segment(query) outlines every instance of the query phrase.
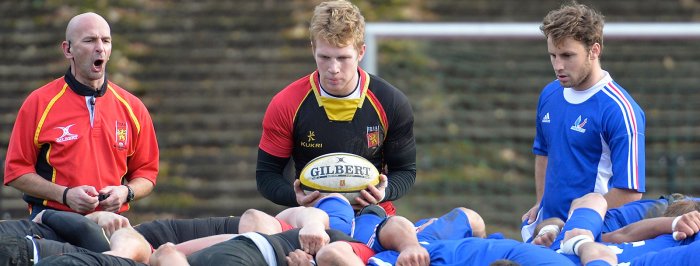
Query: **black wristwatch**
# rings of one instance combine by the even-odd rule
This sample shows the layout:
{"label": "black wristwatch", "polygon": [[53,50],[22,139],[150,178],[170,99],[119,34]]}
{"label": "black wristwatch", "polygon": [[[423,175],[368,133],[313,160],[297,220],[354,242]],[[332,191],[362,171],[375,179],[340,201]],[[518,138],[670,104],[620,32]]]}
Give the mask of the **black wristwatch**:
{"label": "black wristwatch", "polygon": [[127,197],[126,199],[126,203],[133,201],[135,196],[134,192],[130,186],[126,185],[123,185],[127,187],[128,191]]}

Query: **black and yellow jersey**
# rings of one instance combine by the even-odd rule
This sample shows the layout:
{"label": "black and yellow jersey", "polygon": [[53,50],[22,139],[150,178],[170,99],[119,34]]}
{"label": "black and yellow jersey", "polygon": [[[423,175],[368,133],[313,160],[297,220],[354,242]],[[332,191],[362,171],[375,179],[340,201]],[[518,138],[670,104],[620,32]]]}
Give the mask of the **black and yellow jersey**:
{"label": "black and yellow jersey", "polygon": [[[259,146],[261,153],[284,159],[292,158],[295,165],[297,179],[302,168],[313,158],[327,153],[342,152],[357,154],[369,160],[383,173],[387,174],[389,183],[384,200],[396,200],[409,190],[415,180],[415,138],[413,134],[413,112],[407,97],[400,91],[389,83],[358,68],[360,97],[351,99],[326,97],[322,96],[318,72],[314,72],[292,83],[274,97],[268,107],[263,122],[263,132]],[[260,169],[261,164],[259,155],[257,180],[259,189],[268,198],[279,204],[294,206],[296,202],[292,188],[286,191],[279,187],[280,183],[266,190],[265,185],[271,185],[277,182],[263,179],[282,178],[281,175],[270,176]]]}

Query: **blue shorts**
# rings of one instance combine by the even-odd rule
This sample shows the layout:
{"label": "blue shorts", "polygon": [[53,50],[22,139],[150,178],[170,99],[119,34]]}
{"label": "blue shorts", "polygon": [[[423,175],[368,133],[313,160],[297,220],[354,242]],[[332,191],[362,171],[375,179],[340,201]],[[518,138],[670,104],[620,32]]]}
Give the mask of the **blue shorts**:
{"label": "blue shorts", "polygon": [[351,205],[346,201],[337,197],[326,197],[321,199],[316,203],[315,207],[320,209],[327,213],[329,217],[329,225],[331,229],[335,229],[349,235],[351,232],[352,223],[354,216],[354,211]]}
{"label": "blue shorts", "polygon": [[380,252],[385,249],[380,245],[378,240],[377,231],[378,225],[382,223],[386,218],[382,218],[376,215],[370,214],[364,214],[358,216],[353,220],[351,232],[350,236],[362,243],[366,244],[376,252]]}

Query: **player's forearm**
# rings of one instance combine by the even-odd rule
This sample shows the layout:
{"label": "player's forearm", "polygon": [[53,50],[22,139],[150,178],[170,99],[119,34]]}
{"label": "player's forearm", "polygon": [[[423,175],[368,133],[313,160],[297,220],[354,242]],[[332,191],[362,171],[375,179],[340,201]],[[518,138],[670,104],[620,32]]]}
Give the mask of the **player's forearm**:
{"label": "player's forearm", "polygon": [[19,190],[28,195],[49,200],[52,200],[57,202],[62,203],[63,197],[63,193],[66,187],[52,183],[44,179],[40,176],[34,173],[29,173],[19,177],[8,184],[8,185],[13,187]]}
{"label": "player's forearm", "polygon": [[274,156],[259,148],[256,170],[256,177],[257,189],[264,197],[273,202],[280,205],[294,207],[299,205],[297,201],[293,186],[287,181],[285,179],[283,175],[284,169],[289,161],[289,158],[282,158]]}
{"label": "player's forearm", "polygon": [[277,204],[285,206],[294,207],[299,206],[296,200],[296,195],[291,185],[285,181],[281,174],[267,173],[260,173],[258,170],[256,177],[258,191],[267,199]]}
{"label": "player's forearm", "polygon": [[411,189],[415,182],[416,177],[416,173],[415,169],[413,170],[409,170],[393,171],[388,174],[388,184],[385,196],[383,201],[391,201],[396,200],[400,198],[406,194]]}
{"label": "player's forearm", "polygon": [[133,190],[134,194],[134,200],[135,200],[146,197],[147,196],[152,192],[154,185],[152,182],[145,178],[141,177],[137,177],[128,182],[127,185]]}
{"label": "player's forearm", "polygon": [[581,245],[579,249],[579,255],[582,265],[585,265],[593,261],[604,261],[611,265],[616,265],[618,261],[617,262],[617,257],[610,248],[599,243],[593,242],[589,242]]}
{"label": "player's forearm", "polygon": [[628,242],[634,242],[654,238],[662,234],[667,234],[672,233],[671,227],[674,217],[656,217],[642,220],[628,225],[624,227],[609,233],[603,234],[602,237],[603,242],[619,243]]}
{"label": "player's forearm", "polygon": [[536,196],[537,202],[540,202],[544,193],[545,175],[548,162],[548,157],[544,156],[536,155],[535,162],[535,178]]}
{"label": "player's forearm", "polygon": [[[415,140],[411,137],[407,137],[399,140],[390,141],[388,140],[386,144],[385,157],[387,168],[387,173],[388,183],[383,201],[391,201],[399,199],[407,193],[414,185],[416,178],[416,155]],[[382,168],[378,170],[382,173]]]}

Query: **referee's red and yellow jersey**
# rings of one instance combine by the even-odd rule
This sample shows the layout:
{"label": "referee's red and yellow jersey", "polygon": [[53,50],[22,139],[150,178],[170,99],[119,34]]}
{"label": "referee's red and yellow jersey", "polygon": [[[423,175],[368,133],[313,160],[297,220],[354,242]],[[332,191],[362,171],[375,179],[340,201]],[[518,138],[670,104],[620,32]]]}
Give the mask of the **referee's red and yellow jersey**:
{"label": "referee's red and yellow jersey", "polygon": [[[152,120],[146,108],[139,99],[125,90],[110,82],[104,95],[95,99],[94,117],[91,123],[90,104],[86,97],[75,93],[61,77],[32,92],[27,98],[20,109],[12,133],[5,163],[4,184],[6,185],[24,174],[36,173],[49,181],[59,185],[71,187],[82,185],[90,185],[99,190],[107,186],[116,186],[121,184],[123,179],[130,180],[137,177],[146,178],[155,184],[157,179],[159,151]],[[71,210],[66,206],[57,202],[25,195],[24,198],[30,205],[37,204],[60,210]],[[129,206],[125,204],[119,212],[128,210]]]}

